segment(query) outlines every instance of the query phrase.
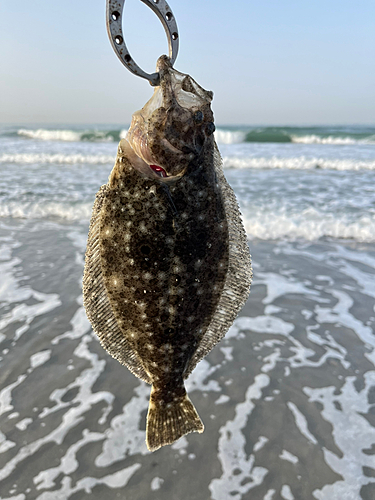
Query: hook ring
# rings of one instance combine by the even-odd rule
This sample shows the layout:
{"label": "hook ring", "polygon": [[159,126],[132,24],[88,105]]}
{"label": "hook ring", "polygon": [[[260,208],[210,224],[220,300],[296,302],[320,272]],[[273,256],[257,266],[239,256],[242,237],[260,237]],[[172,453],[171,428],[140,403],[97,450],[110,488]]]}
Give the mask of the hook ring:
{"label": "hook ring", "polygon": [[[148,80],[152,86],[158,86],[160,80],[159,73],[155,73],[149,74],[142,70],[134,61],[129,52],[125,43],[122,27],[122,19],[125,0],[107,0],[106,7],[106,22],[108,35],[112,46],[115,52],[123,64],[134,74]],[[140,0],[154,11],[162,23],[167,36],[169,49],[169,57],[173,66],[177,56],[179,45],[179,37],[176,20],[166,0]]]}

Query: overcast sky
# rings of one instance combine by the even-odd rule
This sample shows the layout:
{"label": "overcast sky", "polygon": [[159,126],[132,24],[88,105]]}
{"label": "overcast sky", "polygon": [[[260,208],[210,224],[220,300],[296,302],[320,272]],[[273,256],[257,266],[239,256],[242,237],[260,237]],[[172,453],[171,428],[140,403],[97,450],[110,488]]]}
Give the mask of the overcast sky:
{"label": "overcast sky", "polygon": [[[375,124],[375,0],[314,0],[283,0],[169,0],[180,32],[180,50],[175,66],[177,70],[188,73],[207,89],[214,91],[214,110],[217,124]],[[0,0],[0,123],[111,123],[128,124],[132,113],[144,105],[153,91],[147,81],[134,76],[123,67],[110,46],[105,25],[105,0],[17,0]],[[126,0],[124,30],[128,47],[136,62],[148,72],[153,72],[157,57],[168,50],[163,28],[154,13],[139,0]]]}

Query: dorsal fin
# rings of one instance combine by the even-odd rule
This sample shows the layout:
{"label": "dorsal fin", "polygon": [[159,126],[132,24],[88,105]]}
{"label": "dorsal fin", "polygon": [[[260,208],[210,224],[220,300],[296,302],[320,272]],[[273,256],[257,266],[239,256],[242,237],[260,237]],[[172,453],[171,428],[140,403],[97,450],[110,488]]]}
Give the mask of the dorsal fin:
{"label": "dorsal fin", "polygon": [[219,341],[223,338],[247,299],[249,294],[252,277],[251,258],[248,246],[246,233],[244,229],[238,204],[234,192],[226,180],[223,172],[221,155],[215,143],[214,165],[223,198],[228,225],[229,241],[229,264],[223,290],[215,312],[207,330],[203,336],[187,368],[184,377],[187,378],[199,361],[205,357]]}
{"label": "dorsal fin", "polygon": [[103,279],[100,255],[99,242],[100,213],[106,194],[107,186],[103,185],[97,193],[93,209],[88,238],[85,261],[85,266],[83,280],[83,292],[84,304],[88,318],[96,334],[99,338],[101,344],[109,353],[113,357],[128,368],[135,375],[151,385],[151,380],[145,371],[139,358],[124,334],[118,326],[109,301]]}

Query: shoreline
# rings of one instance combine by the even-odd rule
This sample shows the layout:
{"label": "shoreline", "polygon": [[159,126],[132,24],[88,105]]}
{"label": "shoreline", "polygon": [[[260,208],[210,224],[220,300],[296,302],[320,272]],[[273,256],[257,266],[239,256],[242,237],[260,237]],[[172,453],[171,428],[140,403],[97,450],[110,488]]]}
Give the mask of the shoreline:
{"label": "shoreline", "polygon": [[375,483],[369,475],[374,458],[375,426],[372,416],[371,396],[375,382],[374,290],[375,245],[336,241],[301,242],[259,241],[250,242],[254,265],[254,280],[249,298],[229,333],[197,367],[187,381],[187,390],[205,425],[203,435],[191,434],[152,455],[146,449],[144,428],[150,390],[102,349],[85,316],[80,291],[86,235],[84,225],[36,225],[15,223],[11,230],[0,225],[2,252],[1,271],[6,284],[3,295],[1,352],[1,426],[0,483],[3,496],[20,500],[55,500],[57,495],[63,498],[117,499],[119,494],[138,500],[160,495],[167,500],[174,500],[182,490],[193,500],[262,499],[272,497],[334,500],[371,499],[375,489]]}

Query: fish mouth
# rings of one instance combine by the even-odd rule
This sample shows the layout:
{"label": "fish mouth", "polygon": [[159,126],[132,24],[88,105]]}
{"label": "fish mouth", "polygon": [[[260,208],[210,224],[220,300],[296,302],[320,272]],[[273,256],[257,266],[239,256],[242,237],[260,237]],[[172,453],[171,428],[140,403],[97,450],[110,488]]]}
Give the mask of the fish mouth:
{"label": "fish mouth", "polygon": [[[138,161],[136,169],[139,170],[148,177],[168,182],[177,180],[184,175],[186,168],[177,173],[170,173],[165,165],[160,164],[151,152],[148,142],[147,121],[140,112],[133,114],[132,123],[126,136],[126,140],[135,154],[144,164],[141,169],[139,168],[140,164]],[[168,151],[174,155],[181,155],[184,153],[175,147],[165,138],[160,140],[160,144],[164,151]],[[145,168],[146,164],[149,169]]]}
{"label": "fish mouth", "polygon": [[[139,146],[133,142],[131,143],[127,137],[121,140],[120,144],[122,152],[127,156],[134,169],[140,173],[144,177],[151,179],[160,181],[163,183],[173,183],[179,179],[185,174],[185,170],[176,175],[172,175],[162,166],[151,158],[147,148],[146,149],[143,143],[142,149],[145,155],[139,153]],[[148,158],[148,162],[144,160]]]}

